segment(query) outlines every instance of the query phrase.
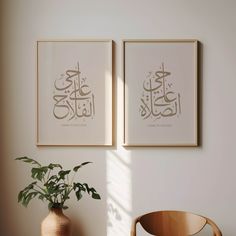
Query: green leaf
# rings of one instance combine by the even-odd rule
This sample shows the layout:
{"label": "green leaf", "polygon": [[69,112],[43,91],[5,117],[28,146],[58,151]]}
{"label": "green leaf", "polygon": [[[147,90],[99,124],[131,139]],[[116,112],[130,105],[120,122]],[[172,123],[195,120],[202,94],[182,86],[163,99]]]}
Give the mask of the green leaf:
{"label": "green leaf", "polygon": [[80,183],[73,183],[73,188],[75,191],[77,187],[80,191],[86,191],[86,188]]}
{"label": "green leaf", "polygon": [[43,195],[41,193],[38,197],[38,199],[42,200],[43,202],[45,198],[46,199],[47,198]]}
{"label": "green leaf", "polygon": [[32,168],[31,171],[31,177],[34,179],[38,179],[39,181],[43,181],[42,180],[47,172],[48,171],[48,167],[44,166],[46,167]]}
{"label": "green leaf", "polygon": [[46,185],[47,191],[47,193],[51,195],[57,193],[58,187],[59,186],[55,185],[56,184],[52,182]]}
{"label": "green leaf", "polygon": [[86,190],[86,188],[80,183],[73,183],[73,188],[74,190],[78,201],[83,197],[82,192],[85,192]]}
{"label": "green leaf", "polygon": [[88,193],[90,193],[91,190],[90,189],[88,185],[89,184],[84,183],[83,185],[84,185]]}
{"label": "green leaf", "polygon": [[88,164],[93,162],[85,162],[79,165],[74,167],[73,170],[75,172],[79,171],[77,170],[79,169],[83,166]]}
{"label": "green leaf", "polygon": [[66,175],[67,175],[72,171],[70,170],[65,170],[67,171],[62,170],[60,171],[59,171],[58,175],[61,177],[59,178],[64,180]]}
{"label": "green leaf", "polygon": [[97,200],[101,199],[100,195],[98,193],[94,192],[92,192],[92,197],[93,199],[97,199]]}
{"label": "green leaf", "polygon": [[90,193],[93,195],[91,195],[93,199],[101,199],[100,195],[98,194],[96,190],[92,187],[91,189],[88,185],[89,184],[84,183],[83,185],[84,185],[88,194],[90,195]]}
{"label": "green leaf", "polygon": [[26,207],[27,207],[30,201],[38,195],[38,192],[33,191],[35,192],[31,192],[25,195],[23,199],[22,204]]}
{"label": "green leaf", "polygon": [[21,191],[19,192],[18,196],[18,200],[19,204],[20,202],[25,206],[27,206],[29,201],[37,195],[35,191],[34,194],[33,193],[33,192],[30,193],[30,191],[33,191],[34,186],[37,182],[35,182],[37,181],[33,182],[26,187]]}
{"label": "green leaf", "polygon": [[24,194],[24,191],[23,190],[19,192],[18,197],[18,202],[21,202],[23,198]]}
{"label": "green leaf", "polygon": [[83,196],[80,190],[79,190],[75,192],[78,202]]}
{"label": "green leaf", "polygon": [[14,159],[16,160],[20,160],[24,162],[29,163],[35,165],[33,164],[40,166],[41,166],[41,164],[35,160],[27,157],[25,155],[24,157],[19,157]]}
{"label": "green leaf", "polygon": [[52,182],[56,183],[60,180],[58,176],[56,175],[52,175],[47,181],[44,185],[46,185]]}
{"label": "green leaf", "polygon": [[38,182],[36,181],[35,181],[31,183],[26,187],[22,190],[22,192],[29,191],[31,189],[33,189],[34,185]]}

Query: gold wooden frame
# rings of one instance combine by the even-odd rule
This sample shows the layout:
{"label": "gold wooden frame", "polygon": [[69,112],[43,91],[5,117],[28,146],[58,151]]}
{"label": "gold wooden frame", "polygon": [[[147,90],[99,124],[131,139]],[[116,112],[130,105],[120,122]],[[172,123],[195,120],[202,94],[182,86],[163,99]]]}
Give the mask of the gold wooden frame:
{"label": "gold wooden frame", "polygon": [[[37,43],[36,49],[37,47],[37,57],[36,61],[37,65],[36,66],[37,70],[36,73],[37,73],[36,80],[36,108],[37,106],[36,113],[36,118],[37,122],[36,127],[36,145],[39,146],[86,146],[90,147],[95,146],[93,147],[100,146],[113,146],[114,138],[113,126],[114,120],[113,122],[114,116],[114,110],[113,112],[114,107],[113,90],[114,90],[113,73],[113,40],[107,39],[80,39],[78,40],[39,40],[35,43]],[[82,143],[84,144],[76,143],[71,143],[73,144],[65,143],[49,143],[41,142],[40,137],[40,121],[39,113],[40,115],[39,106],[39,101],[40,97],[39,92],[39,69],[40,71],[39,64],[39,44],[42,43],[65,43],[107,43],[109,48],[108,50],[109,58],[108,57],[110,67],[109,68],[110,76],[109,74],[110,80],[109,85],[110,91],[109,98],[105,98],[110,100],[109,111],[110,109],[109,119],[108,124],[110,125],[109,130],[110,134],[109,139],[109,141],[105,143],[94,144],[90,144]],[[105,79],[104,77],[104,81],[106,81]]]}
{"label": "gold wooden frame", "polygon": [[[199,145],[198,128],[199,124],[198,117],[198,105],[199,107],[198,100],[198,69],[199,71],[198,64],[198,56],[199,58],[198,51],[199,41],[195,39],[162,39],[158,40],[154,39],[148,39],[144,40],[140,39],[125,39],[122,44],[123,70],[123,84],[124,82],[123,91],[123,99],[124,97],[123,106],[123,120],[124,124],[123,131],[123,146],[128,147],[195,147]],[[127,137],[126,139],[127,132],[126,111],[127,107],[126,100],[127,95],[126,88],[126,45],[130,43],[171,43],[192,43],[193,45],[194,52],[193,53],[194,59],[193,64],[194,62],[194,69],[193,78],[194,87],[192,93],[193,91],[194,109],[194,120],[195,120],[193,129],[194,135],[194,141],[191,143],[177,143],[179,142],[173,143],[150,144],[144,143],[146,144],[140,143],[133,143],[127,142]]]}

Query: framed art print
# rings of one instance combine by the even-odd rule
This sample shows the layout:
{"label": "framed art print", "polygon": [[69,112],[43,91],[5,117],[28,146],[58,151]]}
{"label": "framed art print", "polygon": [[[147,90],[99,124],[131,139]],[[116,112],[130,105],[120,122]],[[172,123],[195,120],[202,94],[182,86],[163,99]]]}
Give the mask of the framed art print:
{"label": "framed art print", "polygon": [[37,145],[44,145],[59,146],[57,145],[70,146],[89,146],[112,145],[112,40],[81,40],[79,41],[38,41],[37,44]]}
{"label": "framed art print", "polygon": [[197,40],[123,40],[123,47],[124,85],[124,146],[198,146],[197,123],[198,125],[197,116],[197,92],[198,77],[197,58],[197,48],[198,44]]}

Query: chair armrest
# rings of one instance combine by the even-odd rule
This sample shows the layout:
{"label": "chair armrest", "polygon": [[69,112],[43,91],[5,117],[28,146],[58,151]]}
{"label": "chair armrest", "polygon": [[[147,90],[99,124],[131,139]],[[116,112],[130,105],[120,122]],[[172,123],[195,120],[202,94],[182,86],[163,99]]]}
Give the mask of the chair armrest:
{"label": "chair armrest", "polygon": [[131,232],[131,236],[136,236],[136,224],[139,222],[140,218],[139,216],[138,218],[134,219],[133,223],[132,221]]}
{"label": "chair armrest", "polygon": [[216,224],[211,220],[207,218],[206,219],[208,224],[212,227],[213,231],[213,235],[216,236],[222,236],[222,234],[220,230]]}

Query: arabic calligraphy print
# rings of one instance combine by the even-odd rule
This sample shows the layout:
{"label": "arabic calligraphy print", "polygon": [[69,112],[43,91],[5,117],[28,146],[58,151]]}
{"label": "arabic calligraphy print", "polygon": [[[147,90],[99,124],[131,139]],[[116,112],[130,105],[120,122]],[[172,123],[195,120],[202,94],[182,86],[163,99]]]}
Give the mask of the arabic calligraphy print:
{"label": "arabic calligraphy print", "polygon": [[75,69],[69,69],[64,72],[66,73],[61,74],[60,77],[55,80],[54,85],[54,93],[53,98],[54,102],[53,113],[54,117],[59,120],[65,120],[69,121],[83,118],[83,122],[84,121],[89,118],[93,119],[95,115],[95,97],[90,88],[87,82],[88,82],[86,77],[82,76],[78,62]]}
{"label": "arabic calligraphy print", "polygon": [[198,40],[139,40],[132,39],[123,41],[124,69],[124,138],[123,140],[124,146],[198,146],[198,106],[197,102],[198,98],[198,78],[197,80],[198,72]]}
{"label": "arabic calligraphy print", "polygon": [[59,40],[49,41],[37,41],[37,139],[36,144],[39,146],[109,146],[113,145],[113,141],[112,96],[112,87],[112,40],[106,40],[73,40],[63,41]]}
{"label": "arabic calligraphy print", "polygon": [[141,116],[143,120],[148,120],[155,121],[161,119],[166,119],[170,117],[178,117],[181,113],[181,98],[180,93],[176,93],[173,87],[173,83],[171,80],[171,72],[165,70],[165,66],[163,62],[158,70],[151,71],[147,74],[146,78],[143,83],[143,90],[140,101],[140,106],[139,111]]}

